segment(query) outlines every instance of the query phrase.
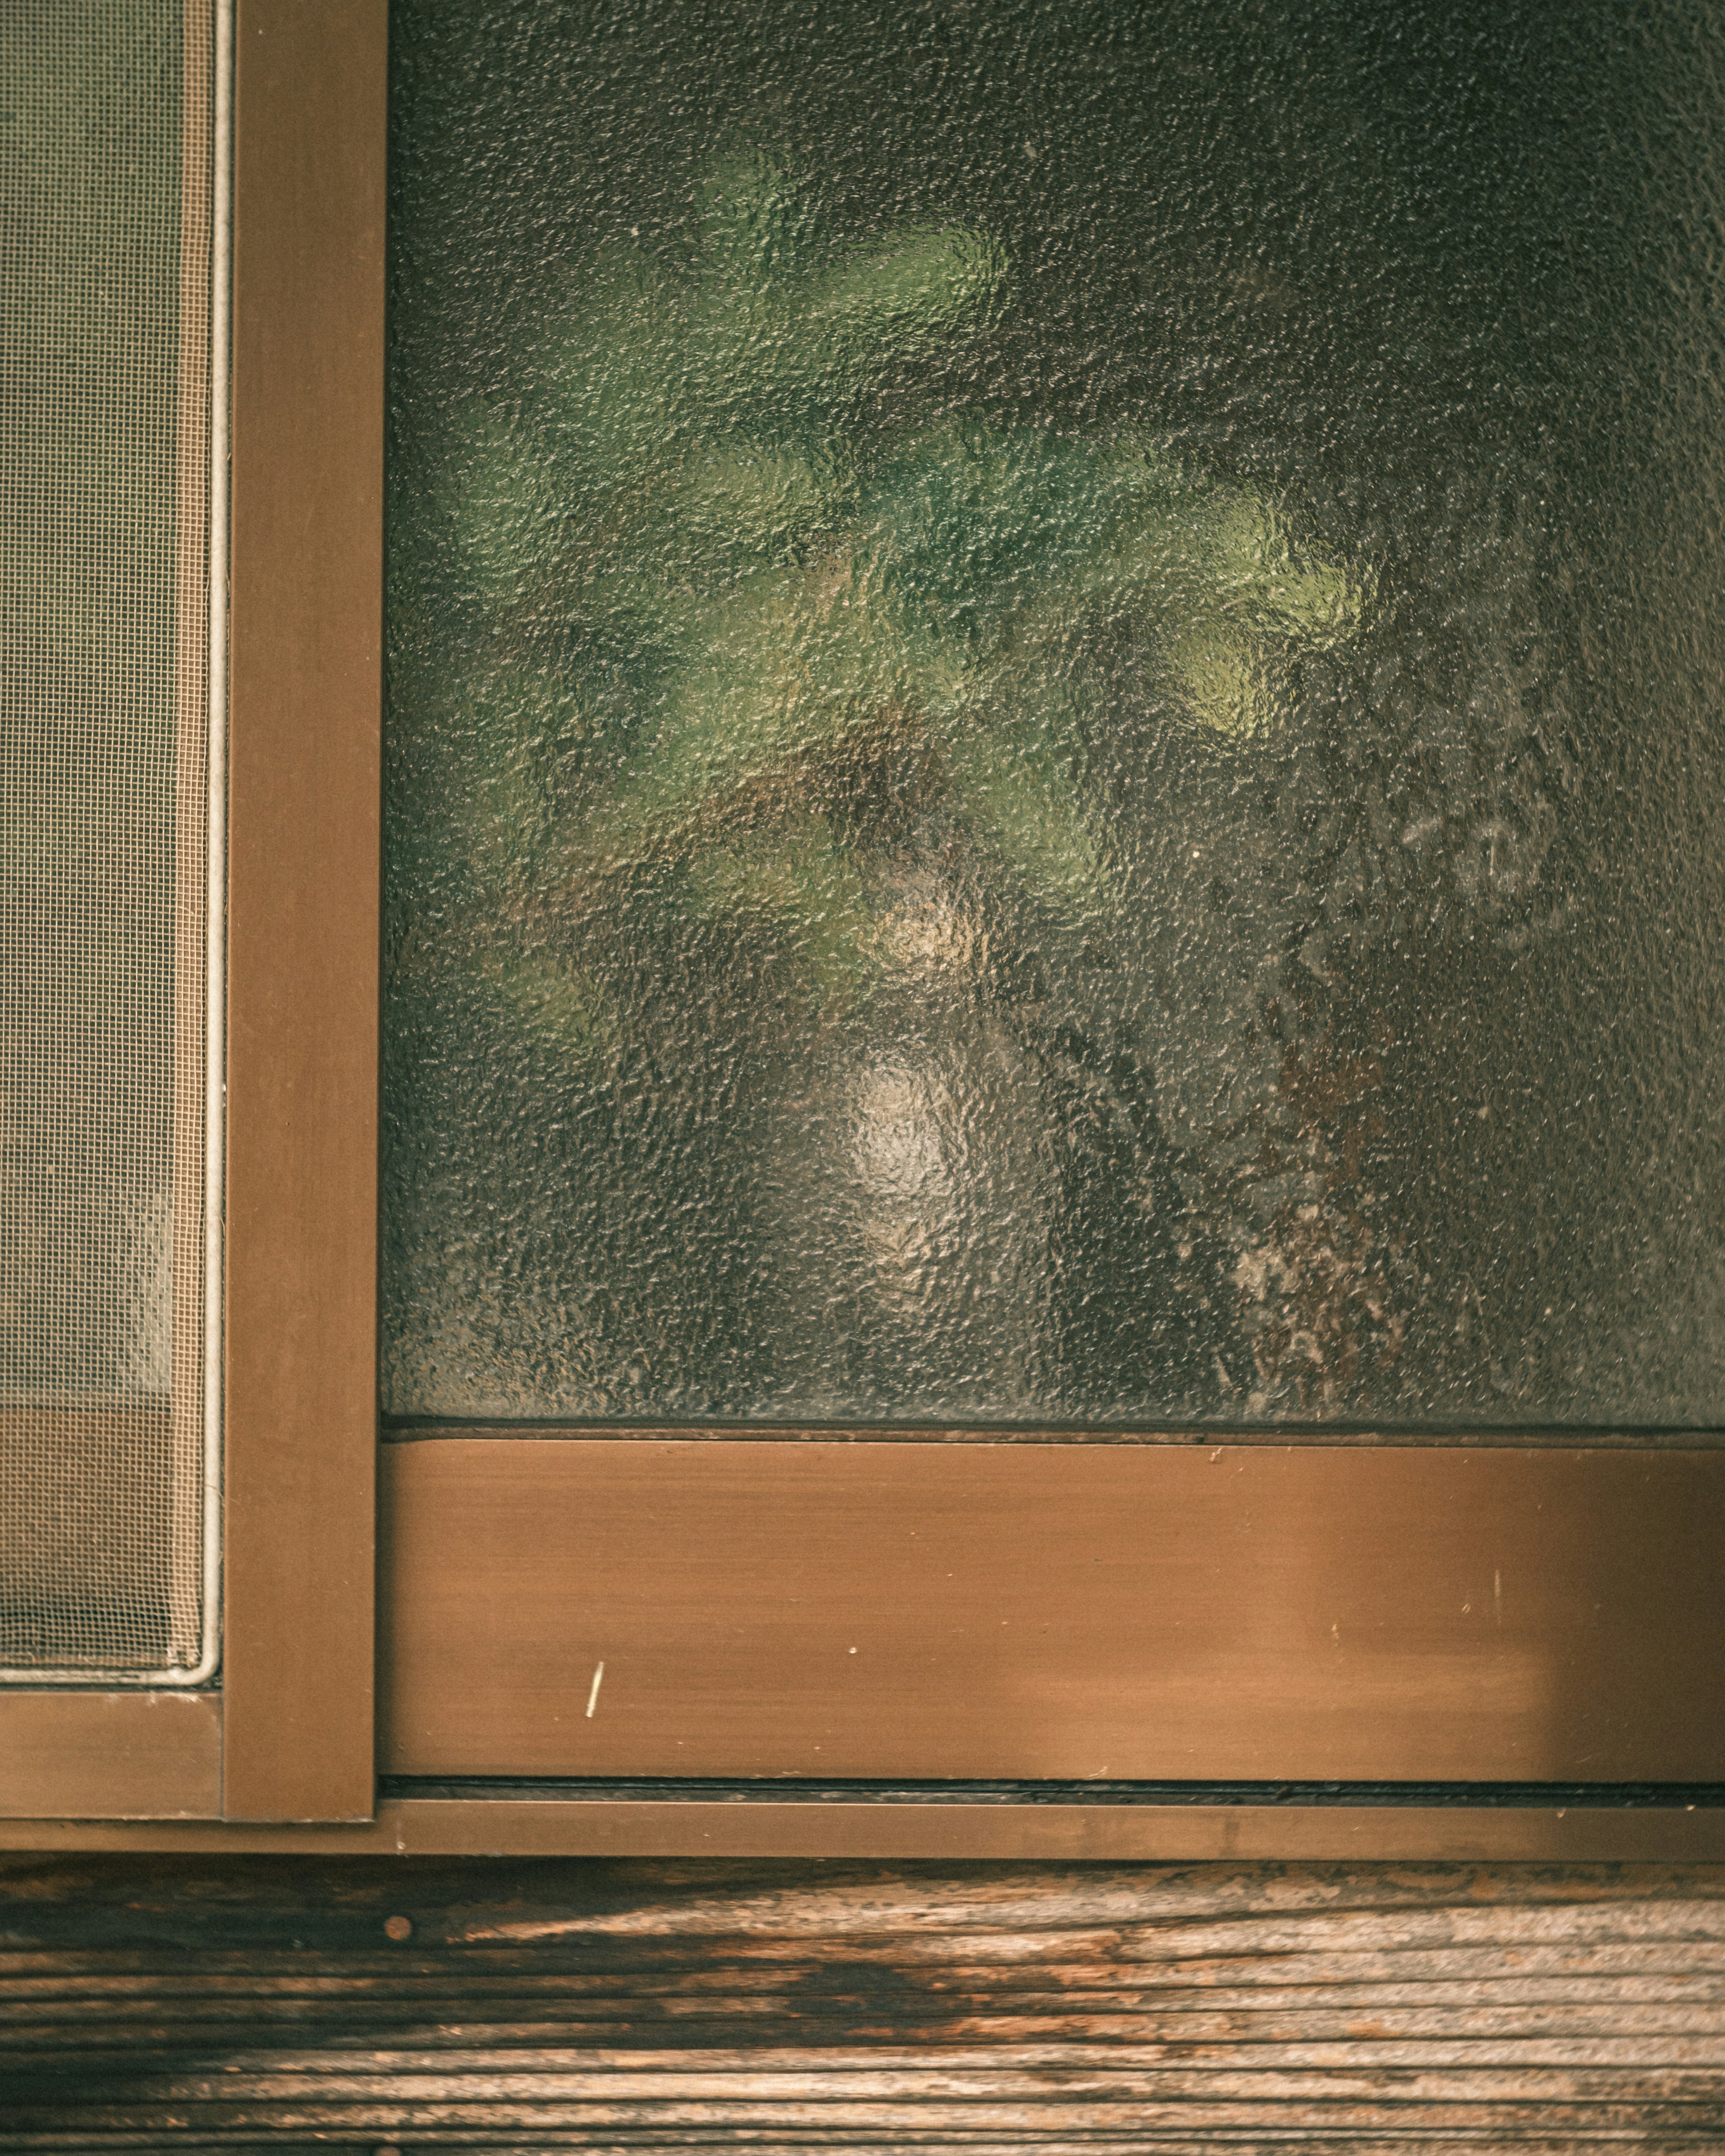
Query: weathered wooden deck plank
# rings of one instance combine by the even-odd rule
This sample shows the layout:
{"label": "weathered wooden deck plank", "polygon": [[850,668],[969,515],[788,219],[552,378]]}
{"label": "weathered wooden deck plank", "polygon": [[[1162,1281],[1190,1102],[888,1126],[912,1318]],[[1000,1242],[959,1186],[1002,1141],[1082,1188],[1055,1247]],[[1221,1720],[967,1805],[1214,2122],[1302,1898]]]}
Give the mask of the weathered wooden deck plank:
{"label": "weathered wooden deck plank", "polygon": [[1315,2156],[1725,2148],[1725,1868],[757,1865],[13,1857],[0,1861],[0,2151],[436,2149],[865,2151],[963,2148],[976,2156],[1283,2150]]}

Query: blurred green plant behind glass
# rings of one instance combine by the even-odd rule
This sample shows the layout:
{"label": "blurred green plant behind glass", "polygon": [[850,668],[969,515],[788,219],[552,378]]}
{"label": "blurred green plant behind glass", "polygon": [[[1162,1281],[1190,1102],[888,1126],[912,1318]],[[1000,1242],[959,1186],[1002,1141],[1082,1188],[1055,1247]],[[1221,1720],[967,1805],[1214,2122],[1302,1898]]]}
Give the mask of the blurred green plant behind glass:
{"label": "blurred green plant behind glass", "polygon": [[393,18],[383,1405],[395,1417],[1090,1424],[1717,1424],[1722,1370],[1720,388],[1715,364],[1725,35],[1700,8],[945,5],[931,10],[398,1]]}

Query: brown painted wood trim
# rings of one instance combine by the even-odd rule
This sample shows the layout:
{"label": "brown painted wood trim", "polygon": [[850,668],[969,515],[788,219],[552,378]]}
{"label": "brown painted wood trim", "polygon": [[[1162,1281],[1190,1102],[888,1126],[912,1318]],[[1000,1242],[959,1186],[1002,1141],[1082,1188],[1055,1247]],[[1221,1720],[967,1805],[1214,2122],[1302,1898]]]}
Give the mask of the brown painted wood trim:
{"label": "brown painted wood trim", "polygon": [[1725,1455],[1680,1453],[672,1442],[484,1439],[383,1448],[382,1769],[394,1775],[1280,1782],[1725,1782]]}
{"label": "brown painted wood trim", "polygon": [[216,1696],[179,1691],[8,1691],[0,1693],[0,1819],[53,1814],[69,1819],[216,1818],[220,1814],[222,1703]]}
{"label": "brown painted wood trim", "polygon": [[363,1817],[372,1805],[372,1574],[386,5],[382,0],[239,0],[237,23],[232,467],[224,1689],[228,1699],[224,1794],[228,1813],[239,1818]]}
{"label": "brown painted wood trim", "polygon": [[1675,1808],[1260,1804],[1084,1805],[683,1801],[478,1799],[382,1799],[370,1824],[323,1826],[200,1822],[0,1819],[0,1850],[495,1856],[1178,1861],[1643,1861],[1725,1864],[1725,1807]]}

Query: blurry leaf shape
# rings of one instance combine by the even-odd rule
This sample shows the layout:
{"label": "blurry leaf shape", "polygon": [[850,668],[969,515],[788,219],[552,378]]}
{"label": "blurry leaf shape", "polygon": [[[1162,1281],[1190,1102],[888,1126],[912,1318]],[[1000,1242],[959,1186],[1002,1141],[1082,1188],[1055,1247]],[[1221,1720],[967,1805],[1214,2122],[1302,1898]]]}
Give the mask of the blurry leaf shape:
{"label": "blurry leaf shape", "polygon": [[[542,938],[585,934],[626,888],[681,864],[681,888],[701,921],[769,921],[819,1004],[848,1006],[880,963],[866,866],[835,821],[847,778],[906,756],[952,824],[994,855],[1030,902],[1069,921],[1099,921],[1111,898],[1107,858],[1086,810],[1081,668],[1086,634],[1111,628],[1148,648],[1199,734],[1244,737],[1269,725],[1281,657],[1348,634],[1359,598],[1340,570],[1301,557],[1268,504],[1202,481],[1134,434],[1096,441],[973,418],[869,432],[862,410],[873,392],[982,339],[1008,294],[1008,263],[991,237],[959,227],[906,226],[867,249],[846,249],[823,225],[806,191],[770,159],[749,154],[716,163],[703,177],[686,259],[608,245],[589,255],[536,321],[518,404],[464,407],[398,523],[397,578],[409,617],[414,594],[453,594],[481,659],[466,678],[418,680],[433,705],[466,706],[472,767],[452,774],[443,811],[485,901]],[[523,957],[522,1007],[562,1015],[569,1054],[588,1053],[603,1032],[598,988],[549,985],[540,960]],[[608,698],[632,713],[597,757],[577,714]]]}

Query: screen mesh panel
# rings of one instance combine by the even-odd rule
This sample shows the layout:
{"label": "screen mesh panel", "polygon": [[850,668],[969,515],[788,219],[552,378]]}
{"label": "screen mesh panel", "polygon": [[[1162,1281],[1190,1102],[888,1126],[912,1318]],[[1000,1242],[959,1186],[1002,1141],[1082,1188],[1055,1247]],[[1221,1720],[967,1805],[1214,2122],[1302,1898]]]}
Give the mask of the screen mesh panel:
{"label": "screen mesh panel", "polygon": [[186,1675],[204,1659],[204,1198],[213,38],[209,0],[15,0],[0,24],[5,141],[0,207],[4,371],[0,401],[0,736],[5,774],[0,920],[0,1668],[15,1675]]}

